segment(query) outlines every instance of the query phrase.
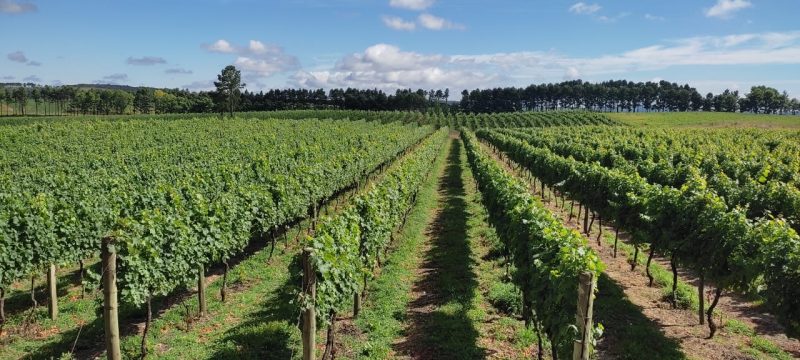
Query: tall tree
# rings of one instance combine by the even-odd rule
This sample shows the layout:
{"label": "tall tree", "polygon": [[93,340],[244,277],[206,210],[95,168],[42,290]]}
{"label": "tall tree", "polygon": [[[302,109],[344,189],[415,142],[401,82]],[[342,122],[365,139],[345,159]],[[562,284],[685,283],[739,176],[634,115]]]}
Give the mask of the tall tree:
{"label": "tall tree", "polygon": [[14,90],[13,95],[14,99],[18,105],[21,113],[24,117],[25,113],[25,108],[27,101],[27,93],[25,88],[21,86]]}
{"label": "tall tree", "polygon": [[214,82],[219,98],[224,101],[225,106],[228,110],[231,117],[233,117],[235,109],[239,101],[241,90],[247,85],[242,83],[241,82],[241,73],[235,66],[229,65],[223,69],[220,75],[218,75],[218,81]]}
{"label": "tall tree", "polygon": [[134,110],[142,114],[149,114],[153,106],[153,92],[148,89],[144,88],[139,88],[136,92],[134,97],[133,104]]}

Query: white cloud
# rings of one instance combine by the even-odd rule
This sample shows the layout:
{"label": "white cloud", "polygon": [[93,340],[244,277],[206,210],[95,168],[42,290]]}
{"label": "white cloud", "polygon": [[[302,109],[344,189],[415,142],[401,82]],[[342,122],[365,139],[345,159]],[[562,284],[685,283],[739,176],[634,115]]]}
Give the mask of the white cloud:
{"label": "white cloud", "polygon": [[568,67],[563,78],[565,80],[575,80],[580,79],[581,75],[578,69],[574,67]]}
{"label": "white cloud", "polygon": [[249,51],[250,51],[255,54],[262,54],[268,51],[266,45],[261,42],[262,41],[254,40],[250,40],[249,45]]}
{"label": "white cloud", "polygon": [[432,6],[435,2],[435,0],[390,0],[390,6],[398,8],[413,10],[424,10]]}
{"label": "white cloud", "polygon": [[30,76],[23,78],[23,82],[28,83],[41,83],[42,81],[42,79],[35,75],[30,75]]}
{"label": "white cloud", "polygon": [[403,51],[396,46],[385,44],[378,44],[367,48],[364,52],[345,56],[332,69],[317,71],[299,71],[292,77],[293,85],[310,88],[352,87],[369,88],[377,88],[389,91],[402,88],[437,88],[446,87],[461,88],[485,86],[499,83],[500,76],[477,71],[458,68],[451,63],[449,57],[442,55],[429,55]]}
{"label": "white cloud", "polygon": [[569,7],[568,11],[574,14],[581,15],[586,15],[591,17],[598,21],[606,23],[613,23],[617,21],[630,15],[630,12],[623,12],[618,14],[614,16],[602,15],[598,13],[602,8],[598,3],[590,4],[582,2],[578,2]]}
{"label": "white cloud", "polygon": [[234,49],[228,41],[221,39],[211,44],[205,45],[204,44],[204,48],[211,52],[224,53],[232,53],[236,51]]}
{"label": "white cloud", "polygon": [[527,52],[481,55],[468,55],[452,56],[453,61],[468,65],[496,69],[495,71],[511,71],[522,77],[554,78],[564,73],[567,69],[574,68],[584,76],[615,74],[624,74],[637,71],[648,71],[680,66],[733,65],[800,64],[800,32],[789,32],[785,33],[767,33],[745,34],[717,37],[698,37],[682,39],[663,44],[658,44],[631,50],[626,52],[590,58],[571,57],[551,52]]}
{"label": "white cloud", "polygon": [[717,0],[717,3],[712,7],[706,10],[705,14],[707,17],[728,18],[734,13],[740,10],[751,7],[752,3],[747,0]]}
{"label": "white cloud", "polygon": [[655,21],[665,21],[666,19],[665,17],[661,16],[653,15],[648,13],[644,15],[644,17],[646,20]]}
{"label": "white cloud", "polygon": [[630,13],[628,12],[623,12],[621,13],[620,13],[615,16],[611,17],[604,15],[596,16],[595,18],[600,21],[602,22],[609,23],[613,23],[617,21],[630,15]]}
{"label": "white cloud", "polygon": [[388,27],[395,30],[406,31],[412,31],[416,29],[416,24],[413,22],[405,20],[399,17],[391,16],[383,16],[382,19],[383,23]]}
{"label": "white cloud", "polygon": [[461,30],[465,29],[465,26],[450,21],[443,18],[432,15],[433,14],[424,13],[419,15],[418,20],[421,26],[427,29],[434,30],[454,29]]}
{"label": "white cloud", "polygon": [[22,13],[35,12],[39,9],[37,7],[35,4],[27,3],[18,3],[11,0],[0,0],[0,13],[18,14]]}
{"label": "white cloud", "polygon": [[313,88],[347,87],[376,88],[390,90],[400,88],[467,88],[515,85],[520,86],[536,82],[545,82],[582,78],[587,79],[619,75],[633,78],[637,72],[653,71],[684,66],[721,66],[787,64],[800,65],[800,31],[777,33],[758,33],[697,37],[667,41],[627,51],[591,57],[574,57],[553,51],[455,55],[435,54],[425,54],[402,50],[396,46],[387,44],[377,44],[366,49],[362,52],[344,56],[333,66],[317,68],[313,71],[299,71],[292,76],[290,85]]}
{"label": "white cloud", "polygon": [[261,77],[267,77],[279,73],[298,69],[300,65],[297,58],[284,52],[283,48],[277,45],[267,44],[257,40],[250,40],[247,46],[237,46],[221,38],[212,44],[203,46],[210,52],[228,54],[236,54],[237,56],[233,63],[236,66],[247,75],[254,78]]}
{"label": "white cloud", "polygon": [[582,2],[578,2],[573,5],[569,8],[569,12],[577,14],[594,14],[602,8],[599,4],[589,4]]}

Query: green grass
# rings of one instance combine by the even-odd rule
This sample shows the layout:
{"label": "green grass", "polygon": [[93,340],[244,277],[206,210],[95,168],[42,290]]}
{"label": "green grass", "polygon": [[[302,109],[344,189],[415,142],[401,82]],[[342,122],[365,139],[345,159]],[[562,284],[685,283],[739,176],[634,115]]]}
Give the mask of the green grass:
{"label": "green grass", "polygon": [[661,113],[655,112],[651,113],[605,113],[610,118],[633,126],[656,127],[748,127],[771,128],[789,128],[796,129],[800,128],[800,116],[774,115],[739,113],[695,112],[683,112]]}
{"label": "green grass", "polygon": [[[513,302],[515,288],[505,281],[503,264],[489,255],[500,242],[487,222],[488,216],[480,201],[460,141],[454,141],[445,148],[437,166],[436,174],[447,163],[440,181],[433,176],[423,188],[406,226],[397,237],[397,248],[392,251],[379,278],[370,285],[368,298],[356,323],[358,332],[346,335],[343,341],[347,358],[385,359],[414,350],[456,359],[484,359],[487,353],[482,340],[493,344],[502,343],[507,357],[524,359],[537,338],[513,313],[506,313],[490,304],[489,294],[498,289]],[[434,308],[431,313],[416,315],[406,310],[415,301],[429,302]],[[436,294],[424,294],[418,299],[411,298],[413,285],[422,283],[432,284]],[[415,277],[418,268],[436,266],[437,272]],[[431,248],[426,252],[419,251],[425,241],[431,241]]]}
{"label": "green grass", "polygon": [[[229,287],[241,291],[229,290],[226,303],[222,303],[219,296],[221,277],[207,286],[208,298],[208,315],[200,319],[193,318],[197,305],[197,297],[193,296],[182,304],[171,308],[151,324],[151,330],[148,337],[148,352],[160,359],[186,359],[223,358],[258,359],[270,356],[286,359],[299,352],[300,333],[296,325],[299,314],[293,302],[295,291],[299,282],[299,269],[296,249],[291,249],[285,253],[278,249],[273,258],[269,259],[270,248],[258,252],[233,268],[229,273]],[[139,355],[140,336],[124,337],[121,345],[124,356],[130,358]]]}
{"label": "green grass", "polygon": [[477,326],[486,316],[484,309],[480,307],[481,298],[476,271],[479,259],[474,258],[468,237],[466,189],[464,185],[463,144],[459,141],[453,140],[444,176],[441,182],[441,197],[440,210],[433,220],[431,237],[431,248],[425,255],[425,267],[437,269],[425,274],[423,278],[416,281],[427,284],[428,291],[415,301],[433,306],[432,312],[410,319],[413,331],[423,332],[425,336],[409,337],[408,340],[421,342],[410,346],[427,348],[434,354],[448,354],[451,358],[466,359],[476,359],[485,357],[485,350],[478,343],[479,334]]}

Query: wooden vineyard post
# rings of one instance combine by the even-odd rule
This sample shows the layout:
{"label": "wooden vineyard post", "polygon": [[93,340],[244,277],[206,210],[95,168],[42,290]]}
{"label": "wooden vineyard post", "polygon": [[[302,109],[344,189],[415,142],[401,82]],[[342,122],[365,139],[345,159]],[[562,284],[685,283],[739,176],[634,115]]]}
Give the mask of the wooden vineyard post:
{"label": "wooden vineyard post", "polygon": [[303,250],[302,257],[303,277],[302,290],[307,302],[307,307],[303,310],[302,329],[303,360],[314,360],[316,347],[316,317],[314,304],[314,300],[316,296],[316,276],[315,271],[311,263],[311,256],[313,249],[307,248]]}
{"label": "wooden vineyard post", "polygon": [[205,273],[203,264],[199,264],[198,287],[199,316],[204,316],[207,312],[206,290],[205,279]]}
{"label": "wooden vineyard post", "polygon": [[49,295],[48,304],[48,309],[51,320],[56,320],[58,316],[58,299],[57,290],[56,269],[55,264],[50,264],[48,270],[47,283]]}
{"label": "wooden vineyard post", "polygon": [[360,312],[361,306],[361,298],[360,294],[357,290],[354,294],[354,299],[353,318],[357,318]]}
{"label": "wooden vineyard post", "polygon": [[103,312],[103,316],[107,357],[110,360],[121,360],[120,341],[120,336],[118,318],[118,307],[116,277],[116,253],[110,250],[113,240],[107,237],[102,240],[102,247],[101,251],[103,275],[103,295],[104,301]]}
{"label": "wooden vineyard post", "polygon": [[593,334],[593,323],[592,319],[593,311],[594,290],[596,285],[593,273],[587,272],[579,275],[578,300],[576,319],[578,330],[578,335],[580,338],[575,340],[573,350],[573,360],[588,360],[591,352],[591,341]]}

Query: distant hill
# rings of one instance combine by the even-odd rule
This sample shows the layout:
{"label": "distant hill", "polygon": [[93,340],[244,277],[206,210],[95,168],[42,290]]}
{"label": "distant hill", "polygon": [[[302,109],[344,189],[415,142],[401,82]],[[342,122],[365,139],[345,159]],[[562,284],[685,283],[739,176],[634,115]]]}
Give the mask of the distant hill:
{"label": "distant hill", "polygon": [[[75,84],[73,85],[61,85],[64,86],[68,86],[75,87],[81,89],[92,89],[115,90],[122,90],[132,92],[134,92],[140,88],[150,88],[148,87],[142,87],[125,85],[109,84]],[[0,83],[0,88],[7,87],[17,87],[25,85],[26,86],[33,86],[36,84],[30,83],[8,82],[10,83]],[[43,86],[41,85],[35,85],[38,86]]]}
{"label": "distant hill", "polygon": [[134,92],[140,88],[149,88],[147,87],[142,87],[125,85],[107,84],[78,84],[74,85],[68,85],[82,89],[93,89],[116,90],[122,90],[132,92]]}

